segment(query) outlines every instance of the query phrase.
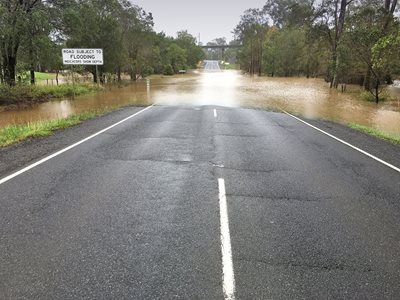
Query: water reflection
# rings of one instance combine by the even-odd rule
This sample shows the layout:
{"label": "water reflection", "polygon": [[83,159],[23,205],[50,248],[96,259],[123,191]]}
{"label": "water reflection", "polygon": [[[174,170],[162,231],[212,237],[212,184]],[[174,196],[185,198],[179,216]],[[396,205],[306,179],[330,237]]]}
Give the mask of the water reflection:
{"label": "water reflection", "polygon": [[148,105],[154,103],[160,105],[212,105],[236,107],[240,106],[273,109],[283,109],[300,114],[308,118],[321,118],[346,123],[354,122],[400,134],[400,88],[391,88],[390,90],[397,100],[376,105],[330,89],[321,79],[290,78],[262,78],[245,76],[236,71],[214,72],[206,72],[196,71],[190,74],[169,77],[155,76],[147,80],[138,82],[123,88],[113,88],[99,94],[78,97],[74,100],[66,99],[37,105],[33,107],[0,112],[0,127],[13,123],[24,123],[38,120],[65,117],[71,114],[107,106],[138,104]]}

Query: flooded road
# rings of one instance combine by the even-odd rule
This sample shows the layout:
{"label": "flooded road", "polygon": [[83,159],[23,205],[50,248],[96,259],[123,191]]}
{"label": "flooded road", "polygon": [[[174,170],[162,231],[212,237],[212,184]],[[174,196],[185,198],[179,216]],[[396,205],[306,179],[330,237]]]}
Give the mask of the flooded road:
{"label": "flooded road", "polygon": [[361,100],[349,94],[345,94],[329,89],[326,83],[319,79],[293,78],[262,78],[245,76],[236,71],[214,72],[209,73],[198,71],[194,73],[169,77],[155,76],[148,80],[144,80],[122,88],[114,87],[103,92],[91,95],[77,97],[73,100],[67,99],[40,104],[33,107],[0,112],[0,127],[17,123],[25,123],[39,120],[66,117],[72,114],[103,107],[131,105],[213,105],[235,107],[248,107],[278,110],[282,109],[309,118],[325,119],[343,123],[356,123],[384,130],[393,133],[400,134],[400,88],[392,88],[391,92],[397,100],[384,102],[378,105]]}

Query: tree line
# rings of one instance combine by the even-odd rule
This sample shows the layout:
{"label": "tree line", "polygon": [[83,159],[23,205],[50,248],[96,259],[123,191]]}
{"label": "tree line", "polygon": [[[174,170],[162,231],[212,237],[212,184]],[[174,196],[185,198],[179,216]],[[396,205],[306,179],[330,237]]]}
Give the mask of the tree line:
{"label": "tree line", "polygon": [[35,84],[35,71],[42,70],[53,71],[57,73],[64,68],[62,64],[61,53],[61,48],[102,48],[104,55],[104,66],[99,66],[97,75],[95,66],[84,66],[82,70],[93,74],[94,81],[98,79],[103,82],[106,74],[112,74],[120,81],[123,73],[129,73],[132,80],[154,73],[171,75],[187,68],[194,68],[204,55],[202,49],[196,45],[196,39],[186,31],[179,31],[176,38],[169,37],[162,33],[155,32],[153,28],[154,22],[152,14],[126,0],[0,0],[0,82],[10,85],[15,85],[20,73],[29,71],[31,84]]}
{"label": "tree line", "polygon": [[359,84],[372,94],[376,102],[379,102],[382,85],[392,83],[393,76],[400,73],[400,49],[399,20],[396,15],[398,0],[324,0],[320,1],[308,0],[268,0],[263,8],[249,9],[244,12],[239,23],[234,29],[235,39],[242,44],[242,48],[239,52],[238,57],[242,69],[250,74],[266,74],[270,76],[292,76],[323,77],[330,83],[330,87],[334,88],[347,83],[355,83]]}

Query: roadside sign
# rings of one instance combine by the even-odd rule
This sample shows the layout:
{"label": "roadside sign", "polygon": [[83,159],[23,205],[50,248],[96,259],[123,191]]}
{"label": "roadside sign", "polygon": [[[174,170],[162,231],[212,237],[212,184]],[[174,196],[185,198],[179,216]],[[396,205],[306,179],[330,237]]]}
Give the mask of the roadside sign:
{"label": "roadside sign", "polygon": [[65,65],[102,65],[104,64],[103,59],[103,49],[80,49],[74,48],[76,49],[62,49],[63,63]]}

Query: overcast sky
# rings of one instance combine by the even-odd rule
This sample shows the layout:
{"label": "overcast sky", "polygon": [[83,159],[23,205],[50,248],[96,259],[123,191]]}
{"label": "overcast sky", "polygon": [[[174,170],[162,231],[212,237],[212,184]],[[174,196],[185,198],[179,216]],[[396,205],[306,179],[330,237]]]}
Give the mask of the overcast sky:
{"label": "overcast sky", "polygon": [[226,37],[228,42],[233,39],[232,31],[238,23],[243,12],[249,8],[262,8],[267,0],[173,0],[131,0],[133,3],[138,5],[147,11],[153,13],[156,32],[164,31],[168,35],[175,37],[177,31],[186,29],[190,33],[196,37],[201,33],[201,42],[204,44],[216,38],[222,37]]}

